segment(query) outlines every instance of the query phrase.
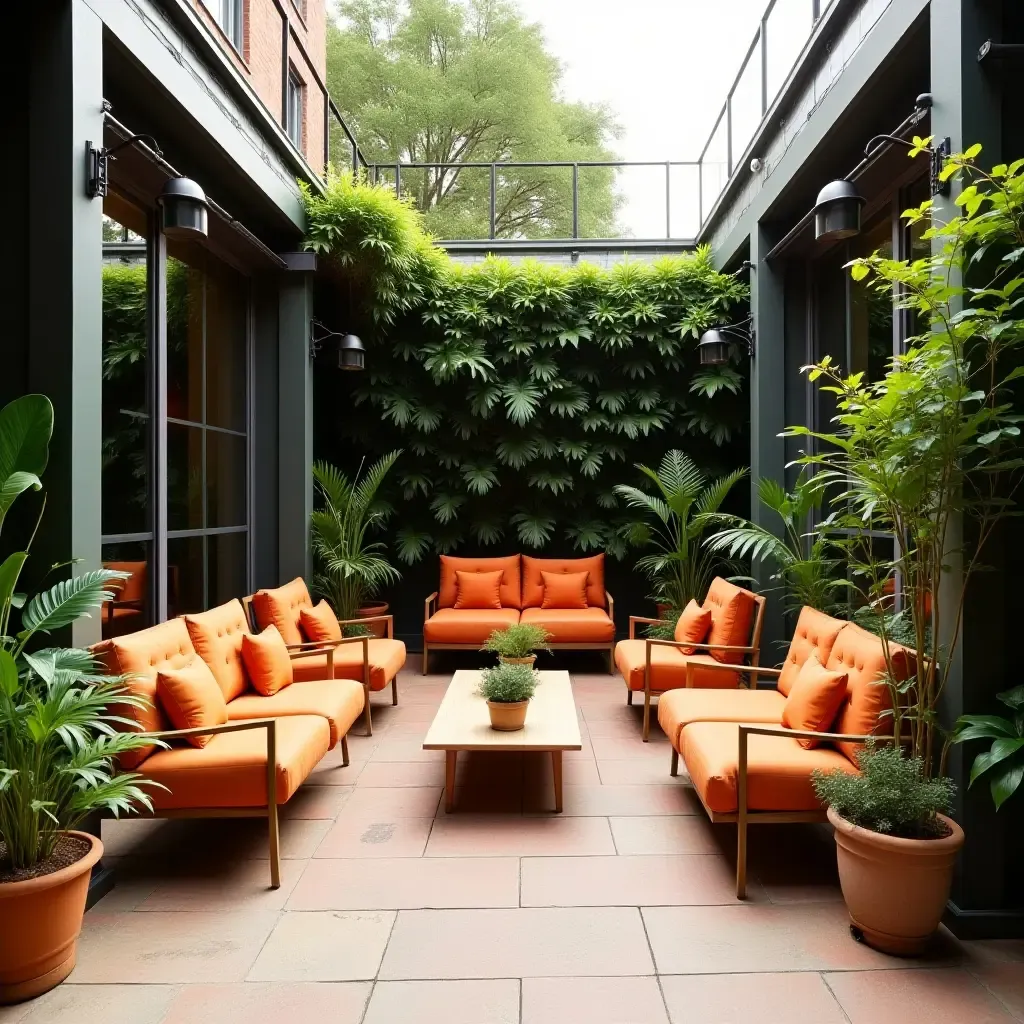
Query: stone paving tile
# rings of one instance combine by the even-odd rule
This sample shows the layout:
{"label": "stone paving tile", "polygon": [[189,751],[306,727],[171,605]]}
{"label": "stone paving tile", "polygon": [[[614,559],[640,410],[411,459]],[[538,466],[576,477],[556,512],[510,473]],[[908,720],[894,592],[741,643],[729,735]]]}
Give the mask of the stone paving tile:
{"label": "stone paving tile", "polygon": [[[719,838],[727,831],[723,826],[712,825],[704,815],[688,814],[671,816],[644,816],[610,817],[610,824],[617,852],[622,855],[669,854],[723,854],[723,846]],[[730,829],[724,849],[732,852],[735,848],[735,831]]]}
{"label": "stone paving tile", "polygon": [[354,793],[354,786],[337,786],[306,782],[279,811],[281,822],[288,820],[310,820],[332,822]]}
{"label": "stone paving tile", "polygon": [[520,984],[516,978],[503,980],[409,981],[377,982],[362,1024],[499,1024],[519,1024]]}
{"label": "stone paving tile", "polygon": [[444,764],[444,752],[435,750],[424,750],[422,746],[422,737],[399,736],[395,737],[389,735],[387,739],[383,740],[376,748],[370,757],[370,762],[428,762],[437,761]]}
{"label": "stone paving tile", "polygon": [[[570,785],[563,782],[563,813],[569,816],[681,815],[691,813],[692,803],[686,792],[673,785]],[[553,788],[549,785],[540,796],[539,804],[528,801],[524,802],[524,812],[550,810]]]}
{"label": "stone paving tile", "polygon": [[571,1021],[584,1021],[588,1024],[668,1024],[664,1001],[656,979],[652,977],[618,977],[614,978],[528,978],[523,980],[521,1024],[564,1024]]}
{"label": "stone paving tile", "polygon": [[36,999],[13,1006],[0,1007],[0,1024],[161,1024],[177,990],[171,986],[131,984],[127,985],[84,985],[75,983],[76,976],[73,972],[69,981]]}
{"label": "stone paving tile", "polygon": [[407,817],[433,817],[443,793],[443,787],[423,787],[368,788],[354,790],[337,818],[364,818],[368,816]]}
{"label": "stone paving tile", "polygon": [[996,996],[1010,1012],[1016,1015],[1020,1020],[1024,1021],[1024,968],[1018,963],[993,963],[970,968],[977,979]]}
{"label": "stone paving tile", "polygon": [[632,761],[641,760],[651,760],[663,765],[667,776],[671,750],[666,736],[658,729],[652,728],[649,741],[644,744],[641,733],[633,737],[609,735],[594,735],[591,740],[595,756],[599,761],[622,760]]}
{"label": "stone paving tile", "polygon": [[218,865],[220,869],[201,875],[180,874],[159,878],[152,892],[135,907],[135,911],[154,912],[222,912],[262,910],[273,911],[282,909],[306,867],[306,860],[288,860],[282,862],[281,885],[277,890],[270,888],[269,860],[248,860]]}
{"label": "stone paving tile", "polygon": [[361,788],[382,788],[440,786],[444,786],[444,761],[435,762],[369,762],[364,766],[356,785]]}
{"label": "stone paving tile", "polygon": [[329,912],[286,912],[277,923],[248,974],[247,981],[344,981],[371,980],[376,977],[396,915],[389,911],[358,913]]}
{"label": "stone paving tile", "polygon": [[536,817],[528,818],[462,814],[456,813],[435,819],[433,830],[427,843],[426,855],[440,857],[495,856],[561,856],[614,854],[614,848],[610,830],[606,818]]}
{"label": "stone paving tile", "polygon": [[385,813],[378,815],[369,813],[340,818],[320,844],[314,856],[319,859],[418,857],[422,857],[434,820],[429,818],[391,816]]}
{"label": "stone paving tile", "polygon": [[639,912],[634,908],[551,909],[400,911],[379,973],[382,980],[451,978],[628,976],[654,974]]}
{"label": "stone paving tile", "polygon": [[161,1024],[309,1024],[320,1021],[336,1024],[360,1024],[372,989],[371,982],[325,983],[300,982],[296,983],[267,983],[247,982],[242,984],[194,985],[185,987],[178,992]]}
{"label": "stone paving tile", "polygon": [[[602,785],[636,785],[659,784],[674,785],[690,789],[688,779],[683,775],[672,777],[669,771],[669,753],[658,751],[658,757],[646,757],[640,756],[635,759],[597,759],[597,765]],[[694,808],[693,813],[703,813],[695,794],[693,798]]]}

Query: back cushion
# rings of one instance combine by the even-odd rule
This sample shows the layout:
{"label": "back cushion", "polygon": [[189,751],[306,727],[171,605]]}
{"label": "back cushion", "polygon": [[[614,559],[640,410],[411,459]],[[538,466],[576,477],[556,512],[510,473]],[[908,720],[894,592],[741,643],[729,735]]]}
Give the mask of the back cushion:
{"label": "back cushion", "polygon": [[232,700],[244,692],[248,684],[241,652],[243,636],[249,633],[248,623],[241,602],[236,599],[203,613],[183,616],[195,650],[210,669],[224,696],[225,701]]}
{"label": "back cushion", "polygon": [[440,584],[438,592],[438,608],[451,608],[455,606],[457,597],[457,583],[456,572],[480,573],[501,570],[503,574],[500,589],[501,608],[520,608],[520,555],[492,558],[466,558],[444,555],[440,555]]}
{"label": "back cushion", "polygon": [[501,586],[504,575],[503,570],[498,569],[490,572],[467,572],[460,570],[456,571],[457,586],[456,609],[501,609]]}
{"label": "back cushion", "polygon": [[298,577],[280,588],[259,590],[253,597],[253,606],[258,626],[261,630],[271,624],[275,625],[286,644],[301,644],[304,639],[300,629],[300,611],[302,607],[311,608],[313,604],[304,580]]}
{"label": "back cushion", "polygon": [[789,695],[801,668],[807,660],[811,653],[815,653],[818,660],[822,665],[826,664],[839,631],[847,625],[845,621],[836,619],[806,605],[801,610],[787,655],[777,685],[779,692],[785,696]]}
{"label": "back cushion", "polygon": [[[137,632],[114,638],[104,642],[93,649],[112,675],[132,675],[127,685],[130,691],[148,698],[149,706],[145,708],[119,707],[116,712],[139,723],[140,731],[152,732],[170,729],[170,723],[159,704],[157,696],[157,676],[161,669],[177,670],[190,663],[196,654],[184,621],[179,618]],[[156,748],[155,744],[119,755],[119,763],[125,771],[135,770]]]}
{"label": "back cushion", "polygon": [[300,607],[300,623],[301,629],[306,639],[311,642],[320,642],[338,640],[342,639],[343,631],[334,611],[327,601],[322,599],[318,604],[311,608]]}
{"label": "back cushion", "polygon": [[[717,576],[712,582],[702,607],[712,612],[712,624],[706,642],[711,645],[736,646],[745,647],[751,644],[751,630],[756,602],[752,593]],[[712,656],[721,663],[740,664],[744,657],[743,652],[711,651]]]}
{"label": "back cushion", "polygon": [[587,603],[589,607],[606,608],[606,598],[604,584],[604,553],[588,557],[575,559],[548,559],[522,556],[522,608],[543,607],[544,589],[542,573],[588,573],[587,594]]}

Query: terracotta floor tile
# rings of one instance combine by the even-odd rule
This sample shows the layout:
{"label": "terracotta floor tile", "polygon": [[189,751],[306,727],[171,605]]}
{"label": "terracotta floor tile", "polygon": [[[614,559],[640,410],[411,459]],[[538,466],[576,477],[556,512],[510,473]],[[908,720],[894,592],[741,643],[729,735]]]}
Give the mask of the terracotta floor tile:
{"label": "terracotta floor tile", "polygon": [[114,857],[143,853],[151,854],[164,850],[173,845],[180,839],[183,822],[154,819],[143,819],[126,817],[118,819],[106,819],[101,822],[101,836],[104,846],[104,856]]}
{"label": "terracotta floor tile", "polygon": [[449,857],[472,856],[563,856],[613,854],[614,850],[608,822],[602,818],[535,817],[531,818],[462,815],[458,811],[437,819],[427,844],[426,856]]}
{"label": "terracotta floor tile", "polygon": [[443,792],[443,787],[411,787],[381,788],[355,789],[338,818],[379,817],[433,817]]}
{"label": "terracotta floor tile", "polygon": [[362,1024],[499,1024],[519,1024],[519,981],[514,979],[478,981],[407,981],[377,982]]}
{"label": "terracotta floor tile", "polygon": [[444,761],[435,762],[369,762],[363,769],[355,785],[362,788],[427,787],[444,785]]}
{"label": "terracotta floor tile", "polygon": [[[524,799],[524,785],[519,782],[499,784],[495,785],[476,781],[463,785],[456,784],[454,795],[454,813],[461,814],[476,813],[513,815],[517,816],[521,815]],[[440,802],[434,817],[443,818],[448,813]]]}
{"label": "terracotta floor tile", "polygon": [[633,737],[622,736],[594,735],[591,740],[595,756],[599,761],[608,760],[622,760],[633,761],[639,759],[655,760],[664,765],[667,773],[671,750],[665,735],[652,729],[649,742],[644,743],[640,731]]}
{"label": "terracotta floor tile", "polygon": [[519,906],[519,861],[514,858],[400,858],[351,861],[335,860],[314,860],[292,891],[288,904],[289,910],[344,910],[513,907]]}
{"label": "terracotta floor tile", "polygon": [[433,719],[440,702],[439,698],[436,705],[403,703],[400,685],[400,704],[388,712],[388,720],[394,724],[407,724],[411,723],[422,724],[426,727]]}
{"label": "terracotta floor tile", "polygon": [[304,788],[310,787],[329,788],[350,788],[357,784],[359,778],[367,763],[366,758],[356,758],[352,757],[348,766],[342,767],[336,766],[322,767],[318,766],[303,784]]}
{"label": "terracotta floor tile", "polygon": [[260,952],[247,977],[248,981],[340,981],[371,980],[376,976],[395,918],[393,911],[362,913],[318,912],[287,912],[282,916]]}
{"label": "terracotta floor tile", "polygon": [[1007,1008],[1011,1012],[1024,1022],[1024,970],[1019,963],[994,963],[972,968],[972,972]]}
{"label": "terracotta floor tile", "polygon": [[584,1021],[588,1024],[669,1024],[657,979],[650,977],[616,977],[612,978],[527,978],[522,981],[522,1024],[563,1024],[570,1021]]}
{"label": "terracotta floor tile", "polygon": [[102,914],[92,910],[86,915],[78,949],[78,960],[74,975],[75,982],[144,984],[242,981],[278,920],[279,913],[262,911],[171,912]]}
{"label": "terracotta floor tile", "polygon": [[242,910],[249,911],[259,910],[276,911],[282,909],[307,865],[305,860],[288,860],[282,862],[281,887],[275,890],[270,888],[269,860],[247,860],[220,865],[220,870],[210,871],[201,875],[191,875],[186,872],[173,876],[159,878],[152,892],[134,909],[146,912],[206,912]]}
{"label": "terracotta floor tile", "polygon": [[513,977],[578,976],[627,976],[653,974],[653,967],[638,910],[631,908],[462,910],[400,911],[380,971],[380,979],[487,978],[504,975]]}
{"label": "terracotta floor tile", "polygon": [[187,986],[179,992],[161,1024],[308,1024],[315,1021],[323,1021],[332,1024],[357,1024],[361,1021],[372,987],[371,982],[326,983],[247,982],[239,984]]}
{"label": "terracotta floor tile", "polygon": [[852,1024],[930,1024],[938,1020],[969,1022],[973,1024],[1001,1024],[1015,1020],[999,1001],[978,981],[965,971],[909,969],[880,972],[850,972],[826,975],[825,979]]}
{"label": "terracotta floor tile", "polygon": [[372,762],[422,762],[437,761],[444,764],[444,752],[435,750],[424,750],[422,746],[422,737],[396,736],[389,736],[378,745],[368,759]]}
{"label": "terracotta floor tile", "polygon": [[631,723],[635,728],[635,734],[639,736],[639,731],[642,726],[642,697],[639,705],[629,706],[625,703],[625,688],[621,681],[613,698],[606,702],[580,704],[580,710],[585,720],[589,726],[598,721],[614,721]]}
{"label": "terracotta floor tile", "polygon": [[[602,784],[609,785],[657,784],[674,785],[690,788],[688,779],[682,775],[674,777],[669,774],[670,761],[669,754],[658,750],[658,757],[640,757],[630,760],[610,760],[597,758],[597,766]],[[699,804],[694,796],[695,804],[699,810]]]}
{"label": "terracotta floor tile", "polygon": [[386,814],[376,815],[369,814],[349,817],[341,816],[315,852],[315,858],[373,858],[418,857],[422,856],[434,820],[429,818],[394,817]]}
{"label": "terracotta floor tile", "polygon": [[1024,962],[1024,940],[977,940],[963,943],[963,949],[972,963],[1019,963]]}
{"label": "terracotta floor tile", "polygon": [[0,1023],[5,1024],[138,1024],[160,1024],[175,994],[175,987],[156,985],[84,985],[75,983],[76,976],[73,972],[69,981],[34,1000],[11,1007],[0,1007]]}
{"label": "terracotta floor tile", "polygon": [[[676,785],[593,785],[585,786],[564,784],[563,796],[564,814],[574,816],[682,815],[692,813],[692,803],[686,792]],[[550,809],[551,801],[547,794],[553,791],[552,785],[547,785],[540,807],[527,801],[523,806],[526,813]]]}
{"label": "terracotta floor tile", "polygon": [[[682,815],[649,817],[645,816],[611,817],[610,824],[617,851],[621,855],[668,854],[722,854],[723,850],[718,837],[721,827],[713,825],[704,815],[689,813]],[[729,849],[734,848],[735,842],[732,838]]]}
{"label": "terracotta floor tile", "polygon": [[662,976],[660,980],[672,1024],[742,1024],[846,1024],[846,1018],[819,974],[790,972],[784,973],[672,976]]}
{"label": "terracotta floor tile", "polygon": [[316,784],[307,781],[280,810],[281,819],[311,819],[332,821],[354,792],[353,785],[339,786]]}

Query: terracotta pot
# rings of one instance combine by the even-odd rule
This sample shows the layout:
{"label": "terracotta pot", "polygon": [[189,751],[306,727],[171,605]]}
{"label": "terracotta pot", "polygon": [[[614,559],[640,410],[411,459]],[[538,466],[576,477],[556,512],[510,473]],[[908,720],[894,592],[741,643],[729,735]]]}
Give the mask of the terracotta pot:
{"label": "terracotta pot", "polygon": [[529,700],[512,703],[503,703],[487,701],[492,728],[499,731],[516,731],[524,729]]}
{"label": "terracotta pot", "polygon": [[842,891],[849,912],[853,934],[874,948],[895,955],[909,956],[921,954],[938,927],[949,896],[955,860],[965,840],[963,830],[952,819],[939,815],[952,831],[946,837],[922,840],[893,837],[855,826],[829,807],[827,815],[835,830],[838,866]]}
{"label": "terracotta pot", "polygon": [[[389,609],[389,605],[386,601],[372,604],[368,604],[357,609],[356,616],[360,618],[368,618],[378,616],[386,615]],[[371,631],[375,637],[382,638],[386,637],[386,623],[382,622],[373,622],[368,624],[366,628]]]}
{"label": "terracotta pot", "polygon": [[92,846],[83,857],[74,863],[53,873],[21,881],[0,883],[0,918],[4,923],[0,931],[0,1004],[19,1002],[47,992],[65,979],[75,967],[77,939],[81,930],[92,867],[101,859],[103,848],[100,839],[85,833],[73,831],[68,834],[89,842]]}
{"label": "terracotta pot", "polygon": [[662,619],[666,619],[672,611],[672,605],[662,602],[658,602],[656,605],[657,618]]}
{"label": "terracotta pot", "polygon": [[537,654],[532,654],[522,658],[512,658],[499,655],[499,662],[511,665],[525,665],[532,666],[536,663]]}

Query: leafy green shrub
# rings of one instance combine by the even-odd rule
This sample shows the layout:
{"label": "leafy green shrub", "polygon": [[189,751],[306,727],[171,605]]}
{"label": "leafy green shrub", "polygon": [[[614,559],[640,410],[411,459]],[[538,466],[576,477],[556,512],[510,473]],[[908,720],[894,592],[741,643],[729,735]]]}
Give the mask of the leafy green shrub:
{"label": "leafy green shrub", "polygon": [[501,664],[483,671],[478,693],[486,700],[496,703],[515,703],[531,699],[539,682],[539,676],[529,665]]}
{"label": "leafy green shrub", "polygon": [[498,654],[501,658],[525,658],[535,651],[549,649],[547,642],[551,635],[541,626],[531,623],[518,623],[492,632],[481,649]]}
{"label": "leafy green shrub", "polygon": [[861,775],[852,775],[838,770],[825,773],[817,770],[812,773],[812,781],[817,797],[851,823],[869,830],[904,838],[919,839],[940,837],[947,833],[937,814],[950,812],[955,789],[953,781],[944,777],[926,778],[922,758],[904,756],[897,745],[878,746],[870,740],[858,757]]}
{"label": "leafy green shrub", "polygon": [[977,739],[991,739],[992,743],[988,751],[977,755],[972,765],[969,786],[984,776],[989,781],[991,794],[996,810],[1019,789],[1024,778],[1024,685],[996,695],[998,700],[1009,709],[1013,716],[1009,718],[993,715],[976,715],[962,716],[957,722],[951,740],[956,743]]}
{"label": "leafy green shrub", "polygon": [[675,635],[675,627],[682,613],[680,608],[670,607],[657,623],[645,625],[643,632],[646,636],[652,639],[658,639],[673,640]]}

